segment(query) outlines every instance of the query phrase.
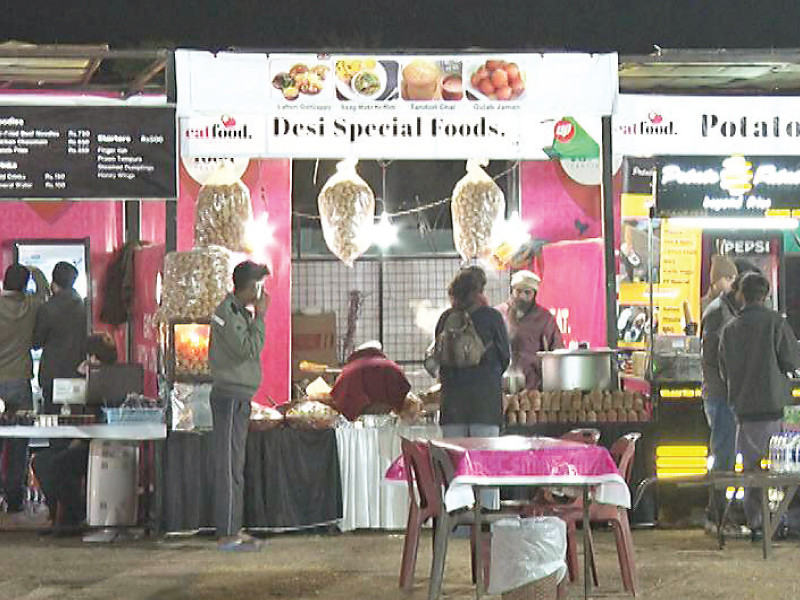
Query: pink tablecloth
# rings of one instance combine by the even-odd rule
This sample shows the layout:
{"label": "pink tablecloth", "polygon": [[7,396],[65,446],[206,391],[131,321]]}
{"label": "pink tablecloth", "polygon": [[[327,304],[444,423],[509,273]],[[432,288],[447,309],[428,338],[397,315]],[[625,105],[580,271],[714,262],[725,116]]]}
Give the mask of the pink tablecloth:
{"label": "pink tablecloth", "polygon": [[[493,438],[451,438],[437,443],[447,448],[453,462],[455,477],[445,496],[445,502],[448,510],[469,506],[474,500],[472,485],[587,485],[596,486],[593,492],[593,499],[598,502],[614,504],[625,507],[630,507],[630,495],[627,485],[620,475],[610,454],[606,448],[544,437],[504,436]],[[405,469],[400,456],[390,467],[385,476],[390,481],[405,481]]]}

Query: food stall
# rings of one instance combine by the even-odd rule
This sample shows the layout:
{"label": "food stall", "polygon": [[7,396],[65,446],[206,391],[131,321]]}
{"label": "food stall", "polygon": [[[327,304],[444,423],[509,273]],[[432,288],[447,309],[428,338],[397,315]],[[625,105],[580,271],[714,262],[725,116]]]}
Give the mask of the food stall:
{"label": "food stall", "polygon": [[[622,95],[615,121],[615,151],[625,155],[621,218],[619,307],[620,347],[630,351],[628,384],[651,389],[656,430],[655,469],[661,504],[683,503],[688,491],[679,492],[671,483],[707,473],[708,431],[702,403],[699,327],[701,316],[701,297],[709,287],[709,267],[715,254],[758,267],[771,282],[771,307],[784,312],[786,304],[782,231],[796,231],[798,213],[797,146],[794,136],[794,112],[800,106],[794,97],[710,97]],[[695,502],[705,504],[705,497],[697,493]]]}
{"label": "food stall", "polygon": [[[166,236],[165,214],[177,196],[175,107],[168,101],[164,74],[168,51],[116,51],[104,46],[36,46],[9,42],[0,48],[3,64],[0,68],[0,200],[3,204],[3,218],[0,222],[0,269],[4,270],[14,261],[40,267],[49,281],[55,263],[66,260],[78,269],[76,289],[86,303],[88,331],[107,331],[115,338],[120,362],[145,362],[137,352],[143,321],[131,316],[129,303],[122,307],[123,317],[109,317],[108,274],[115,269],[124,248],[162,247]],[[154,422],[152,435],[125,434],[112,426],[92,425],[71,437],[130,439],[133,454],[146,451],[149,457],[163,435],[163,425]],[[64,437],[63,425],[85,426],[95,421],[95,414],[48,415],[51,437]],[[3,437],[14,437],[14,423],[33,423],[33,413],[15,414],[16,421],[3,419]],[[155,398],[155,363],[149,362],[147,395]],[[129,274],[129,291],[133,295],[146,285]],[[35,407],[41,395],[35,373],[32,383]],[[155,507],[147,502],[139,514],[149,520]],[[93,478],[88,485],[102,497],[104,491]],[[98,504],[92,500],[89,507],[93,525]],[[140,461],[139,467],[145,474],[152,461]],[[70,402],[87,400],[71,396]],[[138,440],[152,440],[140,447]]]}
{"label": "food stall", "polygon": [[[255,402],[281,406],[291,399],[292,370],[298,379],[307,376],[298,367],[301,360],[344,360],[355,342],[380,338],[388,355],[404,366],[416,390],[424,390],[434,382],[420,368],[432,323],[446,304],[446,285],[461,261],[474,260],[497,248],[500,265],[506,269],[513,248],[507,235],[494,247],[493,230],[497,222],[527,229],[536,218],[537,207],[521,202],[518,182],[507,188],[506,196],[520,206],[514,218],[488,172],[500,172],[473,162],[445,184],[448,197],[459,176],[474,185],[463,194],[453,192],[452,231],[444,253],[387,251],[374,244],[375,232],[388,238],[403,214],[388,196],[385,183],[388,161],[549,161],[562,158],[579,172],[581,161],[592,160],[598,174],[603,135],[610,132],[609,116],[616,96],[616,56],[571,54],[444,54],[393,55],[221,53],[180,50],[175,53],[181,161],[177,242],[179,253],[197,251],[204,243],[197,229],[204,186],[193,171],[219,172],[221,163],[231,168],[223,185],[244,185],[249,193],[255,242],[242,253],[271,265],[273,276],[267,285],[273,300],[267,322],[269,343],[262,358],[264,378]],[[356,498],[365,490],[392,514],[405,514],[405,507],[379,494],[382,466],[373,469],[363,462],[364,453],[378,453],[381,462],[395,458],[401,427],[392,426],[391,436],[382,436],[379,418],[352,423],[336,430],[339,484]],[[299,214],[295,161],[349,158],[326,183],[322,176],[313,196],[313,214]],[[577,293],[569,305],[547,306],[561,311],[562,322],[572,313],[574,339],[604,346],[606,315],[583,311]],[[591,288],[604,307],[606,263],[601,244],[593,240],[594,276]],[[401,527],[396,517],[367,518],[362,526],[356,517],[370,511],[351,505],[346,493],[343,517],[358,526]],[[599,176],[590,203],[597,222],[582,239],[598,238],[612,222],[600,223],[601,205],[610,205],[610,186],[606,184],[606,202],[601,202]],[[507,295],[508,275],[504,269],[491,273],[491,302],[499,304]],[[315,253],[302,244],[303,219],[317,221],[321,252]],[[440,198],[420,200],[414,214],[445,204]],[[368,180],[366,161],[377,161],[383,181]],[[175,447],[174,464],[191,460],[193,450]],[[177,335],[173,334],[164,356],[175,356]],[[207,524],[195,520],[180,525],[190,529]],[[287,430],[280,428],[260,433],[266,438]],[[173,314],[175,327],[186,315]],[[325,430],[303,433],[323,437]],[[297,526],[273,521],[268,526]],[[405,230],[402,241],[416,235]],[[303,258],[290,250],[302,247]]]}

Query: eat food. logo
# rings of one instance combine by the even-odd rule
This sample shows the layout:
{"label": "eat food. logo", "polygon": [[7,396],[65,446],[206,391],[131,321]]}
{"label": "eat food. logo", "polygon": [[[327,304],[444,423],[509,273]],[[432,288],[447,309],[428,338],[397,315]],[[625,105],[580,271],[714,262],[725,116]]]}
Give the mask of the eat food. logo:
{"label": "eat food. logo", "polygon": [[556,140],[561,143],[569,142],[575,135],[576,131],[574,124],[567,120],[559,120],[554,127],[554,136]]}

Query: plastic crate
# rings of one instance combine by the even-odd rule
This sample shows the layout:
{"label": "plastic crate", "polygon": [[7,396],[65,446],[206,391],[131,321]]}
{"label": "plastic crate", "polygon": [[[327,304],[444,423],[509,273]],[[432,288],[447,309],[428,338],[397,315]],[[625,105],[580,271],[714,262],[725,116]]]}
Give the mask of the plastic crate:
{"label": "plastic crate", "polygon": [[123,407],[117,408],[103,408],[107,424],[136,423],[162,423],[164,419],[164,411],[159,408],[127,408]]}

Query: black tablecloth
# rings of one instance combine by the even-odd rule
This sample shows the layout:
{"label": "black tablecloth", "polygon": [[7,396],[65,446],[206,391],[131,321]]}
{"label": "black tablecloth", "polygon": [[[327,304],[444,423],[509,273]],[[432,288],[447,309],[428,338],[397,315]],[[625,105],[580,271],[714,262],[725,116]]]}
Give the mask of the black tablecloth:
{"label": "black tablecloth", "polygon": [[[250,432],[247,442],[245,476],[244,527],[281,528],[302,528],[328,523],[342,517],[343,512],[339,462],[334,430],[304,431],[286,428],[262,432]],[[164,526],[166,531],[184,531],[213,526],[213,461],[210,433],[171,432],[166,441],[164,501]]]}

